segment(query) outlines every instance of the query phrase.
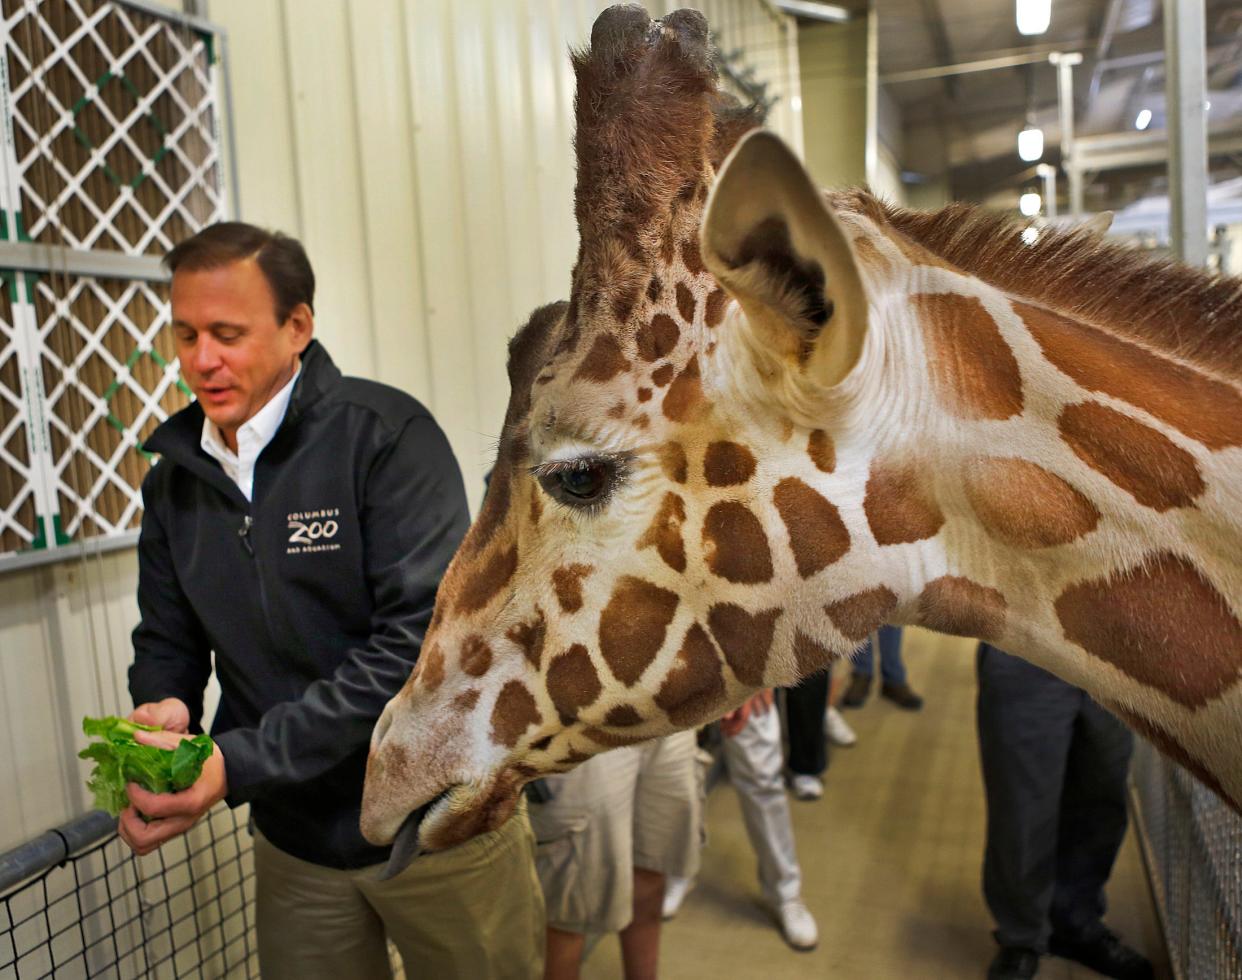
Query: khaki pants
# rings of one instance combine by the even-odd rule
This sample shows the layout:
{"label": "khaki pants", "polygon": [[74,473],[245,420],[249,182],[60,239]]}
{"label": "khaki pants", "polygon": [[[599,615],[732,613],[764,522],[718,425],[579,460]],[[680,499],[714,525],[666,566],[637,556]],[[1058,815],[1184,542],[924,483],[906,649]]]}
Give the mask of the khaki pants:
{"label": "khaki pants", "polygon": [[534,867],[534,838],[523,806],[503,827],[450,850],[417,857],[405,871],[389,881],[376,880],[382,865],[347,871],[310,864],[281,851],[256,832],[254,848],[256,874],[258,951],[262,980],[356,980],[387,980],[391,975],[385,937],[391,938],[400,952],[408,980],[452,978],[531,978],[543,976],[544,902]]}

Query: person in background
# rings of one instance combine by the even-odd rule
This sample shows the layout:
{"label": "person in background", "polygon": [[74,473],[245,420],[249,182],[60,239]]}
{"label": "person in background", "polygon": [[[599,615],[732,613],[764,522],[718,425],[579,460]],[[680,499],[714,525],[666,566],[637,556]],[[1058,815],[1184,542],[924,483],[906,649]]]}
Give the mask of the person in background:
{"label": "person in background", "polygon": [[663,900],[668,877],[691,878],[698,870],[701,803],[695,771],[696,741],[694,731],[684,731],[642,744],[617,748],[592,758],[570,772],[539,779],[541,802],[531,803],[531,819],[537,842],[536,862],[547,908],[546,971],[547,980],[571,980],[579,976],[587,934],[619,933],[626,980],[653,980],[657,976]]}
{"label": "person in background", "polygon": [[832,687],[832,665],[804,679],[794,687],[785,689],[785,707],[788,736],[788,764],[791,790],[796,798],[803,801],[813,801],[821,798],[824,790],[823,776],[828,764],[828,743],[841,747],[851,747],[858,741],[855,733],[829,701]]}
{"label": "person in background", "polygon": [[984,643],[977,650],[977,726],[987,806],[986,846],[983,867],[984,896],[997,927],[994,934],[1000,948],[987,971],[988,980],[1028,980],[1036,975],[1041,955],[1047,952],[1078,962],[1101,974],[1123,980],[1152,980],[1153,965],[1103,924],[1104,889],[1127,828],[1125,783],[1133,744],[1128,730],[1080,689],[1031,664]]}
{"label": "person in background", "polygon": [[390,977],[387,938],[395,942],[410,976],[532,977],[542,971],[542,898],[533,864],[534,841],[525,815],[459,848],[423,856],[389,881],[376,880],[390,850],[367,843],[358,822],[372,727],[414,667],[431,616],[436,588],[469,523],[462,480],[448,441],[428,411],[412,397],[381,384],[343,376],[314,336],[314,273],[300,242],[244,223],[227,222],[203,230],[170,251],[172,332],[183,379],[198,399],[159,427],[144,445],[162,458],[144,480],[135,656],[129,675],[135,721],[163,728],[138,740],[167,748],[201,728],[206,684],[214,668],[222,694],[211,732],[216,746],[198,781],[182,792],[156,795],[131,784],[118,833],[137,854],[148,854],[192,827],[215,803],[249,804],[253,823],[258,957],[264,980]]}
{"label": "person in background", "polygon": [[[924,700],[908,684],[905,666],[901,654],[902,631],[900,627],[884,625],[878,629],[878,643],[880,650],[881,687],[880,695],[905,710],[920,710]],[[874,672],[873,640],[870,636],[853,660],[853,674],[841,704],[846,707],[857,708],[862,706],[868,697]]]}
{"label": "person in background", "polygon": [[[812,950],[818,943],[818,925],[803,901],[801,892],[802,874],[797,858],[787,796],[782,776],[783,764],[780,717],[773,705],[773,691],[761,691],[720,721],[723,757],[728,777],[737,793],[748,837],[758,862],[758,875],[764,901],[789,945],[799,951]],[[692,878],[671,878],[666,889],[663,912],[665,919],[676,915],[693,884]]]}

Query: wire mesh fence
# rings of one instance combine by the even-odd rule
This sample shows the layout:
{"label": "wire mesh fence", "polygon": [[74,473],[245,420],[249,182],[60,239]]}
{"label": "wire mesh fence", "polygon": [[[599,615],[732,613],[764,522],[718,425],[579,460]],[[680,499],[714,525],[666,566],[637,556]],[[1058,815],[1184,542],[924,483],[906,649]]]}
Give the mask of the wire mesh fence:
{"label": "wire mesh fence", "polygon": [[[172,978],[257,978],[259,974],[254,934],[254,868],[246,811],[217,807],[191,832],[144,858],[136,858],[115,835],[112,820],[99,825],[100,813],[89,815],[103,836],[0,897],[0,980]],[[67,842],[61,853],[75,849],[71,825]]]}
{"label": "wire mesh fence", "polygon": [[1228,806],[1181,768],[1159,754],[1149,743],[1139,740],[1130,772],[1138,804],[1139,834],[1175,973],[1185,980],[1242,980],[1242,821]]}

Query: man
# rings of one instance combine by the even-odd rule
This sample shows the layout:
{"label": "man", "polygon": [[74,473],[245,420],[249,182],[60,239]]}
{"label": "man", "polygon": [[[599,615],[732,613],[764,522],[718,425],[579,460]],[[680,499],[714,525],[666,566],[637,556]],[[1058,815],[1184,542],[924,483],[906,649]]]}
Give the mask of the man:
{"label": "man", "polygon": [[979,645],[977,721],[987,805],[987,829],[983,879],[985,898],[997,926],[995,937],[1001,947],[988,970],[988,980],[1028,980],[1037,974],[1040,956],[1045,952],[1077,961],[1106,976],[1128,980],[1151,980],[1154,968],[1146,958],[1120,941],[1101,921],[1105,910],[1104,888],[1127,829],[1125,785],[1132,745],[1130,732],[1082,690],[1029,663],[984,643]]}
{"label": "man", "polygon": [[139,548],[139,623],[130,678],[134,720],[163,727],[142,741],[167,747],[200,728],[205,687],[214,663],[222,694],[212,731],[216,746],[197,783],[181,793],[157,796],[131,784],[118,832],[138,854],[146,854],[190,828],[215,802],[249,803],[254,824],[258,950],[264,980],[287,977],[388,977],[387,936],[398,946],[409,974],[424,976],[534,976],[542,970],[542,901],[533,866],[533,837],[524,816],[455,850],[419,857],[404,872],[382,883],[375,872],[389,852],[366,843],[357,826],[370,733],[384,705],[399,690],[416,660],[432,611],[436,587],[468,524],[462,479],[446,439],[428,412],[415,399],[378,383],[343,377],[313,336],[314,273],[299,242],[242,223],[222,223],[204,230],[169,252],[173,327],[181,374],[198,399],[159,428],[145,444],[163,457],[144,482],[145,511]]}

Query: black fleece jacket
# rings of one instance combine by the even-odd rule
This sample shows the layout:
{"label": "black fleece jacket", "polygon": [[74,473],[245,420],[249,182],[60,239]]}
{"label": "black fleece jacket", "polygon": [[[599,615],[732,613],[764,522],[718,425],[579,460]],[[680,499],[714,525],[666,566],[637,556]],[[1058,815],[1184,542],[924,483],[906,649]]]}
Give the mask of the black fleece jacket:
{"label": "black fleece jacket", "polygon": [[139,624],[133,634],[135,660],[128,678],[135,705],[175,695],[187,704],[198,731],[213,656],[222,695],[211,732],[224,754],[231,806],[249,801],[256,826],[279,848],[310,862],[336,868],[355,868],[386,860],[387,850],[366,843],[357,826],[370,733],[385,703],[401,688],[419,654],[440,580],[469,523],[463,481],[446,437],[426,409],[410,396],[378,383],[342,376],[320,344],[313,342],[305,353],[284,421],[257,461],[251,503],[200,445],[203,411],[193,403],[160,426],[145,445],[163,457],[142,484],[145,508],[139,547]]}

